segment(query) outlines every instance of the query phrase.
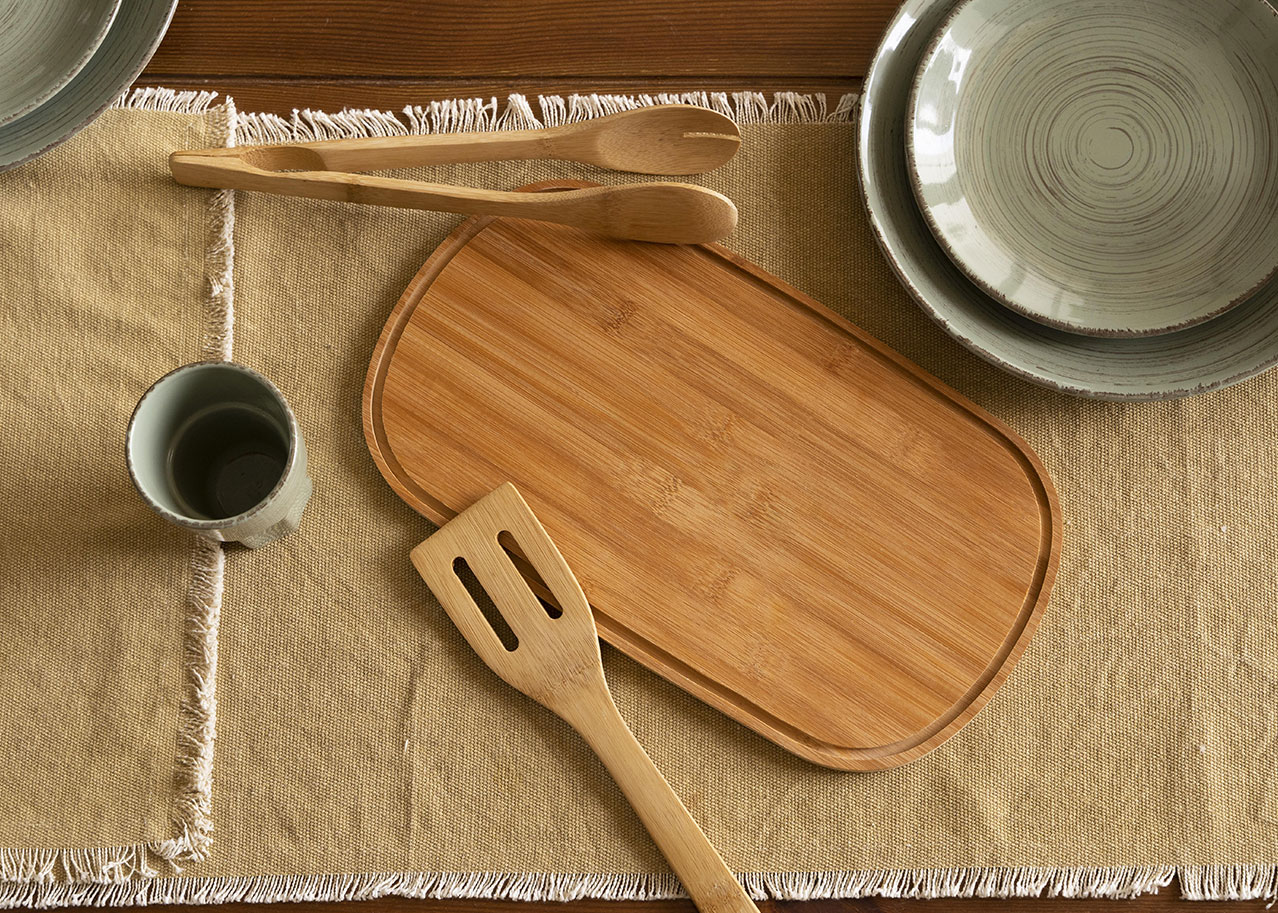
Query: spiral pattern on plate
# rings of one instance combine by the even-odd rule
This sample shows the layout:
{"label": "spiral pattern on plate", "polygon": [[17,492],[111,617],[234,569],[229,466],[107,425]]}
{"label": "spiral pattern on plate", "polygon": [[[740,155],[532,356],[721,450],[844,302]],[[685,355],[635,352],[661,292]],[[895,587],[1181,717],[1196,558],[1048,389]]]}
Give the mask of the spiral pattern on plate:
{"label": "spiral pattern on plate", "polygon": [[929,316],[955,340],[979,356],[1026,380],[1071,394],[1120,401],[1154,400],[1197,394],[1230,386],[1278,364],[1278,276],[1270,279],[1250,297],[1221,316],[1177,332],[1129,338],[1091,336],[1065,332],[1028,319],[991,298],[962,273],[938,243],[916,204],[905,152],[905,131],[912,79],[935,33],[956,6],[956,0],[905,0],[886,31],[864,83],[861,97],[857,155],[859,186],[874,234],[901,283]]}
{"label": "spiral pattern on plate", "polygon": [[117,13],[121,0],[0,0],[0,126],[34,110],[64,87],[86,65],[93,53],[103,41]]}
{"label": "spiral pattern on plate", "polygon": [[934,233],[958,265],[986,292],[1031,318],[1075,332],[1131,336],[1176,330],[1210,318],[1247,297],[1278,270],[1278,18],[1264,0],[1031,0],[964,0],[941,27],[919,66],[906,135],[917,197]]}
{"label": "spiral pattern on plate", "polygon": [[123,0],[103,40],[82,69],[52,97],[32,111],[6,124],[0,124],[0,171],[12,168],[66,140],[99,115],[125,92],[139,75],[163,37],[178,0]]}

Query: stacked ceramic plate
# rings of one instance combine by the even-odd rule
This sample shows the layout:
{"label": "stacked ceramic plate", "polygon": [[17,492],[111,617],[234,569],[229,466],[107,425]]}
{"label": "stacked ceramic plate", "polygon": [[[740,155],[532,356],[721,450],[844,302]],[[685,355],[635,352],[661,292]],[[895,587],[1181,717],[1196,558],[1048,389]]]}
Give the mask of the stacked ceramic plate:
{"label": "stacked ceramic plate", "polygon": [[18,164],[61,142],[92,121],[134,82],[162,38],[178,0],[0,0],[0,171]]}
{"label": "stacked ceramic plate", "polygon": [[859,160],[861,183],[873,227],[902,281],[928,313],[959,341],[992,362],[1033,381],[1072,393],[1112,399],[1152,399],[1187,395],[1229,385],[1278,363],[1278,10],[1260,0],[906,0],[887,32],[863,89]]}

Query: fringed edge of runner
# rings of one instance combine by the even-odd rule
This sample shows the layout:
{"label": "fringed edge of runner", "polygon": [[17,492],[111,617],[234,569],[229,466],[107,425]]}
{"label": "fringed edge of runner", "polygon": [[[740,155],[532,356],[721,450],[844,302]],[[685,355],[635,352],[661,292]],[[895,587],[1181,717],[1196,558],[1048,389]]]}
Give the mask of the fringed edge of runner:
{"label": "fringed edge of runner", "polygon": [[[616,900],[656,900],[686,897],[676,879],[670,875],[644,875],[455,873],[415,874],[369,874],[203,878],[160,878],[126,884],[41,884],[0,886],[0,907],[104,906],[246,902],[369,900],[389,896],[423,899],[489,899],[529,901]],[[1074,898],[1128,898],[1157,891],[1171,883],[1176,867],[1135,867],[1064,869],[1022,867],[1012,868],[962,868],[801,873],[753,873],[741,876],[743,885],[755,900],[803,900],[871,897],[914,898],[976,897],[997,898],[1040,896]],[[1270,868],[1268,884],[1272,892],[1274,871]]]}
{"label": "fringed edge of runner", "polygon": [[538,96],[535,105],[523,94],[511,94],[502,107],[496,97],[455,99],[405,107],[398,112],[372,109],[348,109],[330,113],[310,109],[294,110],[290,118],[270,113],[241,113],[238,118],[237,141],[238,145],[284,143],[331,139],[542,128],[577,122],[637,108],[665,104],[689,104],[721,112],[740,124],[847,123],[853,119],[858,98],[854,93],[841,96],[831,110],[824,94],[775,93],[770,101],[760,92],[690,92],[624,95],[602,93]]}
{"label": "fringed edge of runner", "polygon": [[[220,544],[197,538],[193,543],[183,647],[183,680],[176,747],[181,787],[172,814],[173,838],[115,847],[0,849],[0,905],[50,905],[61,892],[81,888],[91,891],[121,888],[127,891],[160,875],[180,872],[184,863],[205,858],[212,839],[211,799],[216,718],[216,682],[218,634],[223,588],[224,560]],[[207,212],[205,324],[201,358],[228,359],[231,354],[233,322],[233,193],[220,190],[211,196]],[[211,108],[217,93],[146,88],[124,94],[112,107],[191,114],[210,114],[211,134],[219,144],[234,145],[236,114],[233,102]]]}

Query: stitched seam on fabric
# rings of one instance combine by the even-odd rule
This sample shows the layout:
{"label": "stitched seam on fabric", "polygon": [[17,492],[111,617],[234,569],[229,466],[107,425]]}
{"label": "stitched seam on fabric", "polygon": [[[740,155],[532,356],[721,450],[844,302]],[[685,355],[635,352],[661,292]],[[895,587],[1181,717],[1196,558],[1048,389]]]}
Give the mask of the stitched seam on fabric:
{"label": "stitched seam on fabric", "polygon": [[[110,847],[43,849],[0,849],[0,882],[14,882],[0,889],[0,905],[7,905],[11,894],[71,887],[77,884],[98,888],[124,884],[134,878],[150,879],[162,874],[157,865],[178,873],[183,863],[205,858],[212,838],[211,798],[216,716],[217,637],[223,589],[224,562],[221,544],[197,538],[193,546],[183,645],[183,693],[179,703],[177,749],[180,789],[171,817],[175,836],[165,840]],[[207,208],[208,244],[205,255],[205,314],[201,358],[229,360],[233,338],[233,252],[234,200],[231,190],[213,193]],[[210,108],[218,93],[147,88],[124,94],[112,107],[126,109],[209,115],[212,132],[226,145],[234,145],[237,115],[231,99],[217,109]],[[33,894],[26,904],[39,903]]]}

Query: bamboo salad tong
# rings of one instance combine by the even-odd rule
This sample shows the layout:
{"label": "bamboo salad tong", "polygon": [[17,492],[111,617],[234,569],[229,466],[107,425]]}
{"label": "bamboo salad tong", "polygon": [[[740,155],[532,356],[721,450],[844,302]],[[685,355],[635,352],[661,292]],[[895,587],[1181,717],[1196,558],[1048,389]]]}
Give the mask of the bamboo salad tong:
{"label": "bamboo salad tong", "polygon": [[[613,702],[604,675],[598,638],[590,606],[563,556],[514,486],[508,482],[476,502],[411,552],[414,565],[477,654],[503,680],[560,716],[582,735],[608,769],[702,913],[759,913],[755,906],[626,725]],[[482,597],[473,597],[461,575],[468,570],[508,627],[505,641],[481,609]],[[545,604],[535,595],[514,560],[531,567],[557,605]]]}
{"label": "bamboo salad tong", "polygon": [[554,222],[621,239],[671,243],[705,243],[726,237],[736,226],[737,210],[729,198],[708,189],[684,183],[656,182],[538,193],[489,190],[351,173],[463,162],[538,159],[575,161],[621,171],[675,175],[710,171],[729,160],[740,146],[740,134],[731,119],[716,112],[690,105],[667,105],[638,109],[548,129],[348,139],[270,146],[250,146],[172,152],[169,161],[173,177],[180,183],[193,186],[257,191],[321,199],[479,215],[505,216]]}

